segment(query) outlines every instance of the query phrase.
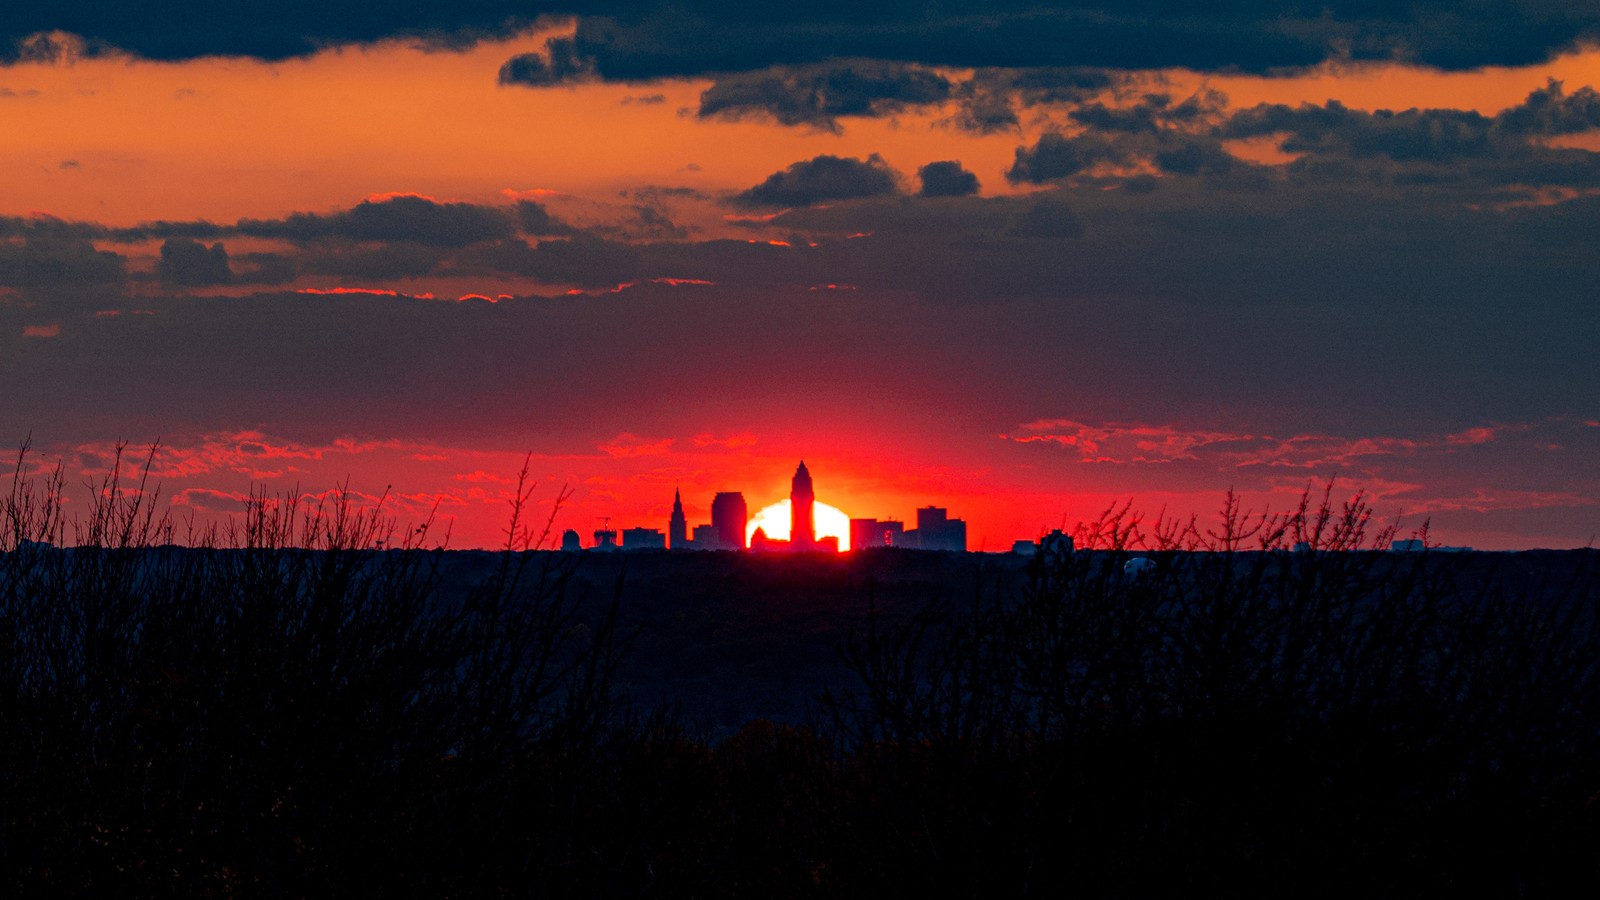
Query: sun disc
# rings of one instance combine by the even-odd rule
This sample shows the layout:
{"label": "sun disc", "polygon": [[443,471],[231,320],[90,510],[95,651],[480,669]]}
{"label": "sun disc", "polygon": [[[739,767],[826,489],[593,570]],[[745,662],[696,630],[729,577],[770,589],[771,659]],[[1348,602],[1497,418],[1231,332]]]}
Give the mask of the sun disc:
{"label": "sun disc", "polygon": [[[748,521],[746,531],[746,546],[750,544],[756,529],[762,529],[770,540],[790,540],[791,516],[791,501],[786,499],[761,509]],[[849,550],[849,518],[846,513],[830,505],[815,501],[813,510],[814,526],[817,538],[837,537],[840,551]]]}

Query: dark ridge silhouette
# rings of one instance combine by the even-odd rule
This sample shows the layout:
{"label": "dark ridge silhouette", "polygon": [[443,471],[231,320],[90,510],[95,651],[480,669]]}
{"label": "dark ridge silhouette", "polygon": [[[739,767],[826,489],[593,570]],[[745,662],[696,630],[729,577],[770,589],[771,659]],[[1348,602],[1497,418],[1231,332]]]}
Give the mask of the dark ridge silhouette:
{"label": "dark ridge silhouette", "polygon": [[1117,508],[1031,558],[882,548],[854,554],[599,554],[538,551],[550,534],[522,522],[526,488],[497,554],[437,550],[428,523],[407,533],[339,493],[319,506],[259,494],[232,528],[176,538],[149,485],[105,478],[81,521],[63,516],[60,473],[15,479],[0,507],[0,889],[10,896],[580,896],[1133,895],[1212,889],[1231,896],[1551,895],[1600,887],[1594,852],[1600,833],[1600,601],[1595,550],[1506,554],[1391,553],[1360,495],[1338,506],[1327,493],[1285,516],[1249,515],[1229,499],[1217,524],[1141,520]]}

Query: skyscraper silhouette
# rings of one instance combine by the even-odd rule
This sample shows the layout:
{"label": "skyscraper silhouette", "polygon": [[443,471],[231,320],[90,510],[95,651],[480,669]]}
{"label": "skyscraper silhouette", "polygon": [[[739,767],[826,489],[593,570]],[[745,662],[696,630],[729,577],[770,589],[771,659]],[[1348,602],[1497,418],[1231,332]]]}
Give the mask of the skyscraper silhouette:
{"label": "skyscraper silhouette", "polygon": [[808,550],[816,547],[814,517],[814,509],[815,497],[810,473],[802,459],[792,480],[791,493],[791,519],[790,540],[791,548],[797,550]]}
{"label": "skyscraper silhouette", "polygon": [[681,493],[675,487],[675,493],[671,516],[669,523],[669,548],[675,550],[682,550],[687,548],[687,524],[681,500]]}
{"label": "skyscraper silhouette", "polygon": [[744,549],[746,545],[745,532],[748,520],[748,512],[746,502],[741,492],[720,492],[715,495],[712,506],[712,525],[716,531],[719,542],[722,549]]}

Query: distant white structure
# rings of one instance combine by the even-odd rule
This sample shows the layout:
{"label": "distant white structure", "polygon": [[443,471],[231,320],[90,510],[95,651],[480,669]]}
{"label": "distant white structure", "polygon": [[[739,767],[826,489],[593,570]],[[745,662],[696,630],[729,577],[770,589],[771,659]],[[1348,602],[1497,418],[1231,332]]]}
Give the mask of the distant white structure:
{"label": "distant white structure", "polygon": [[1138,577],[1155,568],[1155,562],[1147,557],[1135,557],[1126,561],[1123,568],[1123,575],[1130,577]]}
{"label": "distant white structure", "polygon": [[1025,557],[1071,554],[1075,550],[1073,538],[1059,529],[1055,529],[1041,536],[1038,541],[1019,540],[1014,542],[1011,550],[1013,554]]}
{"label": "distant white structure", "polygon": [[1463,552],[1471,552],[1473,548],[1466,546],[1427,546],[1423,540],[1418,539],[1392,540],[1390,548],[1390,552],[1420,552],[1424,551],[1452,553]]}

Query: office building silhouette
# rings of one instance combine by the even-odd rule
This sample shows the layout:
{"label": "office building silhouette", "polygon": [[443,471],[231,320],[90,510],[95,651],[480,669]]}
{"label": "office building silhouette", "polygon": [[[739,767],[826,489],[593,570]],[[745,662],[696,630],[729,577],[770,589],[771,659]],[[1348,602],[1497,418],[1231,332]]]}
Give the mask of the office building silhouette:
{"label": "office building silhouette", "polygon": [[929,506],[917,509],[917,527],[913,533],[916,542],[911,545],[926,550],[966,551],[966,524],[963,519],[948,519],[948,511],[944,508]]}
{"label": "office building silhouette", "polygon": [[746,545],[745,532],[748,521],[748,510],[742,492],[720,492],[715,495],[712,506],[712,526],[716,533],[720,549],[744,549]]}
{"label": "office building silhouette", "polygon": [[622,549],[627,550],[666,549],[666,537],[660,530],[641,527],[622,530]]}

